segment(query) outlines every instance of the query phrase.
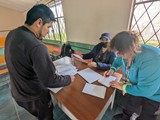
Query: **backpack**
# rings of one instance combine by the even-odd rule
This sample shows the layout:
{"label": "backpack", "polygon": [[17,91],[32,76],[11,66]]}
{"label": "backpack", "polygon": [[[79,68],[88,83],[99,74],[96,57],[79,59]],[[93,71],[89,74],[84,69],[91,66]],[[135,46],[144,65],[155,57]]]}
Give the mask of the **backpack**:
{"label": "backpack", "polygon": [[71,57],[71,54],[74,53],[74,50],[72,49],[70,44],[63,44],[61,50],[60,58],[61,57],[65,57],[66,56]]}

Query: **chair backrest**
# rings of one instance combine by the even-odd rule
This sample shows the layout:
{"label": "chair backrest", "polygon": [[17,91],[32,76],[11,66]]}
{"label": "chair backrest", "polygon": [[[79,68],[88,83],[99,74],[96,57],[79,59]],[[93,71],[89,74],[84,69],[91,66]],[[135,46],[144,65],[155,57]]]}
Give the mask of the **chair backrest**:
{"label": "chair backrest", "polygon": [[71,57],[71,54],[75,52],[74,51],[71,47],[71,45],[67,43],[68,44],[63,44],[62,49],[61,47],[61,52],[60,57],[65,57],[66,56]]}

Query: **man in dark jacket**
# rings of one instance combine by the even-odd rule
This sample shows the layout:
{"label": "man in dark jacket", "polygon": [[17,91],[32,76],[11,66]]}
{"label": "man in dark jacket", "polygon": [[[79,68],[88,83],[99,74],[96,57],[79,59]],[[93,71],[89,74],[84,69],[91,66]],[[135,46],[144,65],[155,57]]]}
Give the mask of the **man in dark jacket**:
{"label": "man in dark jacket", "polygon": [[115,60],[116,56],[116,54],[114,52],[110,51],[109,44],[109,42],[111,38],[110,39],[110,34],[108,33],[103,33],[100,38],[99,38],[101,42],[94,47],[91,52],[87,53],[88,54],[83,54],[83,59],[91,59],[92,57],[93,61],[93,62],[88,63],[88,66],[92,67],[96,67],[98,69],[105,70],[109,70],[111,66],[113,61]]}
{"label": "man in dark jacket", "polygon": [[74,81],[74,76],[60,76],[55,74],[55,67],[53,64],[48,51],[46,47],[40,40],[48,33],[49,29],[52,25],[52,23],[56,20],[51,10],[46,6],[42,4],[35,6],[28,11],[25,23],[25,25],[17,28],[11,31],[8,35],[6,39],[5,46],[5,57],[10,76],[11,90],[12,95],[18,104],[23,107],[40,120],[53,120],[53,105],[51,101],[51,97],[47,88],[50,87],[59,87],[68,85]]}

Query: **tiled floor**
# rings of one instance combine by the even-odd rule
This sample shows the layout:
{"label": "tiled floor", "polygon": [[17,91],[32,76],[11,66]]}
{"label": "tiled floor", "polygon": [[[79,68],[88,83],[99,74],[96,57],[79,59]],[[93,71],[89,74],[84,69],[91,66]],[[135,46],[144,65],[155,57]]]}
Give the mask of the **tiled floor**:
{"label": "tiled floor", "polygon": [[[16,104],[14,100],[11,96],[9,87],[9,83],[5,81],[9,81],[9,79],[8,75],[6,75],[0,78],[0,120],[37,120],[36,118],[29,113],[24,109],[21,107],[20,107]],[[54,115],[54,119],[57,120],[69,120],[71,119],[66,116],[68,115],[65,115],[61,109],[56,105],[54,111],[53,110]],[[115,114],[120,112],[122,108],[117,106],[119,105],[115,104],[113,110],[107,110],[105,114],[102,119],[103,120],[111,120],[112,116]]]}

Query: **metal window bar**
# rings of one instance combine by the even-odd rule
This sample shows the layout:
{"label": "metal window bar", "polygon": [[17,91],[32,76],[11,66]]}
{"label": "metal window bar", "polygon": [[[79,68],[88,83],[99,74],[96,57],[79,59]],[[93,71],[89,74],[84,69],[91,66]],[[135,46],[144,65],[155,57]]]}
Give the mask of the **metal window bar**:
{"label": "metal window bar", "polygon": [[[151,38],[160,31],[160,27],[155,33],[155,34],[154,34],[146,41],[144,42],[147,43],[150,39],[151,41]],[[158,39],[159,45],[160,48],[160,41]]]}
{"label": "metal window bar", "polygon": [[53,35],[52,40],[54,37],[54,39],[59,41],[62,42],[66,41],[67,36],[66,35],[65,27],[64,18],[62,6],[61,0],[54,0],[50,2],[49,1],[48,6],[51,8],[53,8],[53,11],[55,15],[56,21],[56,23],[52,26],[52,30],[51,31]]}
{"label": "metal window bar", "polygon": [[[149,10],[149,8],[154,4],[152,3],[157,2],[156,5],[158,2],[158,6],[160,1],[160,0],[135,0],[134,3],[133,8],[134,6],[133,12],[132,10],[132,15],[129,28],[131,30],[137,29],[139,33],[140,37],[141,35],[142,40],[144,43],[144,44],[148,42],[149,41],[155,40],[153,39],[152,39],[154,36],[156,41],[158,42],[155,44],[159,44],[154,46],[159,47],[160,47],[160,38],[159,40],[158,36],[160,33],[158,33],[160,30],[159,25],[156,21],[159,19],[160,9],[157,14],[156,13],[154,17],[152,13],[149,13],[150,8]],[[137,7],[137,6],[141,5],[144,7],[145,11],[142,13],[141,14],[139,18],[137,20],[135,11]],[[147,15],[147,17],[149,20],[148,19],[148,24],[142,27],[143,26],[139,26],[140,21],[143,17],[143,20],[145,16],[146,17]],[[155,34],[150,34],[150,36],[146,36],[144,40],[144,38],[142,33],[144,32],[144,36],[145,34],[145,29],[147,30],[148,27],[150,27],[150,30]],[[147,8],[145,4],[148,3],[149,3],[152,2]],[[155,22],[156,26],[154,26],[154,24]],[[147,40],[146,39],[145,41],[146,37],[148,37]],[[151,17],[152,14],[152,19]],[[155,20],[153,19],[157,19]],[[154,21],[154,23],[152,22]]]}
{"label": "metal window bar", "polygon": [[[139,34],[141,37],[144,43],[145,43],[145,41],[141,33],[141,31],[138,25],[139,24],[136,24]],[[133,16],[136,22],[136,18],[134,14]]]}
{"label": "metal window bar", "polygon": [[[133,29],[134,27],[143,16],[146,12],[145,10],[142,14],[132,27]],[[148,6],[147,11],[149,8],[153,3],[153,2]],[[136,8],[138,6],[137,4]],[[134,11],[136,9],[135,7]]]}
{"label": "metal window bar", "polygon": [[160,1],[160,0],[150,0],[146,1],[136,2],[135,5],[147,3],[152,2]]}
{"label": "metal window bar", "polygon": [[[157,35],[153,24],[149,14],[147,10],[146,11],[146,12],[150,21],[152,27],[155,34],[154,34],[156,37],[158,41],[159,44],[160,42],[158,39],[158,36]],[[145,4],[143,4],[145,9],[146,9],[146,8]]]}
{"label": "metal window bar", "polygon": [[141,33],[148,27],[152,20],[153,21],[156,17],[157,15],[158,17],[158,15],[160,12],[160,11],[156,14],[155,18],[154,16],[151,21],[145,26],[147,27],[144,27],[141,31]]}

